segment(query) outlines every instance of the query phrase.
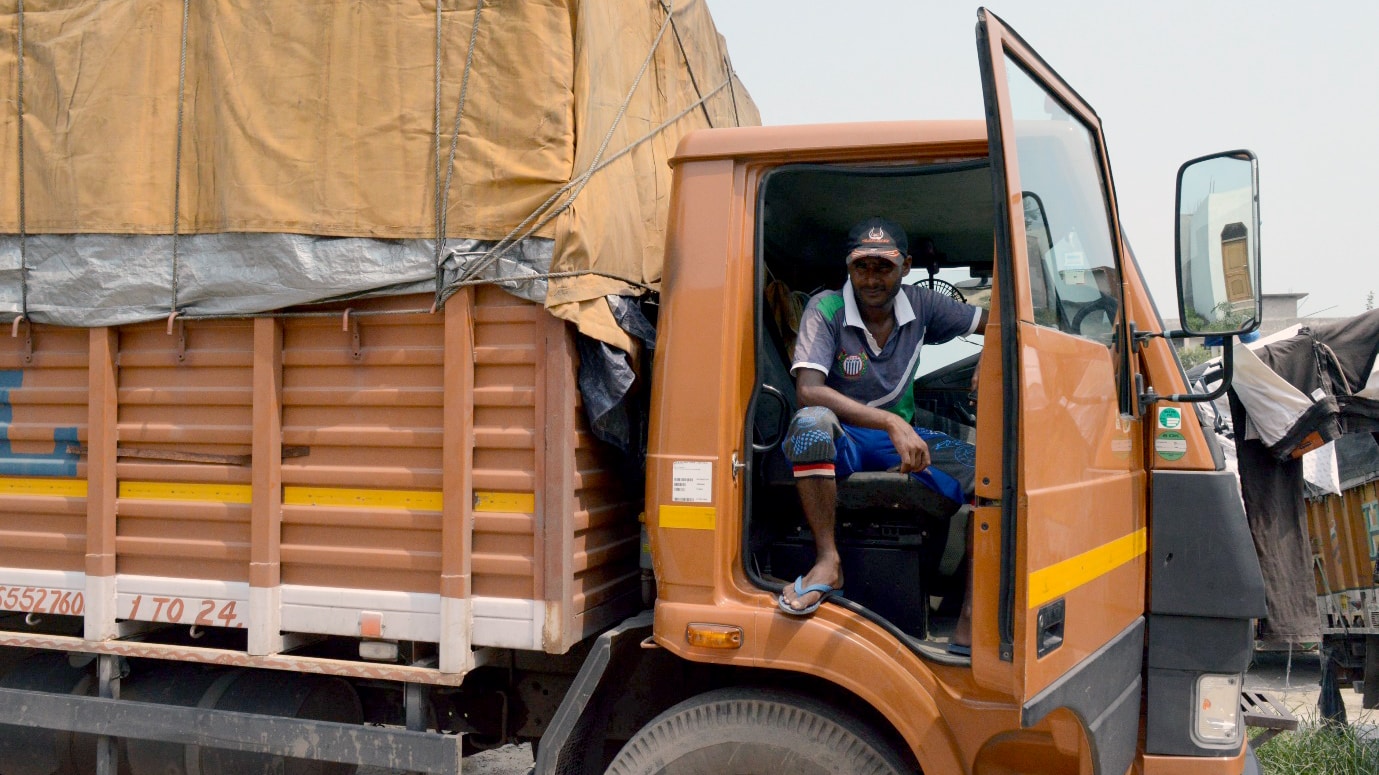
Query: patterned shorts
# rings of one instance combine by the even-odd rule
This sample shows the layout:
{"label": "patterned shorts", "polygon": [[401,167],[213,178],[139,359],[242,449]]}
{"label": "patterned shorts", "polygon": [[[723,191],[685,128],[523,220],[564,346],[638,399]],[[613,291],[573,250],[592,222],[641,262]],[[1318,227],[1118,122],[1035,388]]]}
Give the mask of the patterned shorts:
{"label": "patterned shorts", "polygon": [[[795,477],[824,476],[847,476],[858,471],[885,471],[899,466],[900,458],[887,433],[881,430],[857,427],[841,423],[831,410],[816,406],[800,408],[793,418],[781,446],[791,463]],[[975,487],[975,447],[941,432],[916,426],[916,431],[929,447],[932,465],[924,471],[910,474],[932,488],[958,502],[967,501]]]}

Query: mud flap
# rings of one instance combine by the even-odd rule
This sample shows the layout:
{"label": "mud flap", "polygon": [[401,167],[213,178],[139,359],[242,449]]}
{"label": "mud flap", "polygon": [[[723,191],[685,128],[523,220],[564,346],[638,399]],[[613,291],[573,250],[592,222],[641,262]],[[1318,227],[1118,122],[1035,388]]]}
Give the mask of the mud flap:
{"label": "mud flap", "polygon": [[650,633],[653,625],[653,612],[648,610],[628,619],[599,636],[580,669],[537,747],[534,775],[591,775],[602,772],[604,737],[611,705],[617,692],[605,691],[605,679],[622,675],[628,659]]}

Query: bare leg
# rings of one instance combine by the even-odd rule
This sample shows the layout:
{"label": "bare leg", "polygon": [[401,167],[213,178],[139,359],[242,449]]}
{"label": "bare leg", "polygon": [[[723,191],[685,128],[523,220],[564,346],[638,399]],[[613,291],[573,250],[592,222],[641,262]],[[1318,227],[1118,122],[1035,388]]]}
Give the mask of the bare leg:
{"label": "bare leg", "polygon": [[[835,540],[835,511],[837,495],[836,482],[833,477],[801,477],[796,480],[797,490],[800,496],[806,519],[814,536],[816,551],[816,562],[804,577],[803,586],[822,583],[834,588],[840,588],[843,580],[840,557]],[[817,591],[796,597],[792,581],[782,590],[782,597],[791,608],[800,610],[814,603],[821,595]]]}
{"label": "bare leg", "polygon": [[956,645],[965,646],[971,646],[972,586],[970,571],[967,583],[967,596],[964,601],[958,621],[951,642]]}

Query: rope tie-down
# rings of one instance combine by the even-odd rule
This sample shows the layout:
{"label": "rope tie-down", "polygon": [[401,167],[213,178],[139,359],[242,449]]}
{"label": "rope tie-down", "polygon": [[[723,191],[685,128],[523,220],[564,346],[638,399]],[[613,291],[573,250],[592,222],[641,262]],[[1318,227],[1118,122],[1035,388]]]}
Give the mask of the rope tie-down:
{"label": "rope tie-down", "polygon": [[25,9],[24,0],[18,0],[16,17],[17,33],[16,37],[17,57],[17,88],[16,92],[18,177],[17,193],[18,199],[18,220],[20,264],[19,280],[20,286],[20,309],[12,324],[12,337],[18,336],[20,322],[28,319],[27,298],[27,255],[25,165],[25,122],[24,90],[25,82],[24,55]]}

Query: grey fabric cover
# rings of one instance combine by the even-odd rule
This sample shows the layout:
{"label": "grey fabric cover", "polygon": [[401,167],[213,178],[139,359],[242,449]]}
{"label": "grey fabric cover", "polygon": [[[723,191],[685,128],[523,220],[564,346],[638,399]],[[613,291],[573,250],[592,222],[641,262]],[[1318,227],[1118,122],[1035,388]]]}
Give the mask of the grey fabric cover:
{"label": "grey fabric cover", "polygon": [[[396,294],[434,291],[437,279],[434,241],[320,237],[296,234],[223,233],[185,236],[179,239],[175,282],[177,310],[187,316],[252,314],[304,304],[375,294]],[[0,235],[0,320],[21,313],[21,302],[27,295],[27,316],[32,322],[83,327],[118,325],[167,317],[172,310],[174,291],[172,236],[93,234],[28,235],[23,259],[28,271],[21,272],[19,237]],[[511,293],[538,303],[545,303],[546,280],[525,278],[549,272],[554,240],[529,237],[471,279],[514,279],[499,284]],[[454,238],[446,242],[442,282],[458,280],[495,242]]]}

